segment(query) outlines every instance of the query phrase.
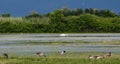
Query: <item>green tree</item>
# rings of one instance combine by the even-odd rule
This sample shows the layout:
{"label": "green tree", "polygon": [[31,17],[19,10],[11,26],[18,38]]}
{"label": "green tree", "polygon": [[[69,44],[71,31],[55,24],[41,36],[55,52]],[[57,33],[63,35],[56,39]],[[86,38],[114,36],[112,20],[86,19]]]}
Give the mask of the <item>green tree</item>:
{"label": "green tree", "polygon": [[96,31],[98,26],[97,27],[98,21],[97,23],[98,20],[96,16],[95,15],[87,14],[83,14],[85,15],[80,15],[79,19],[82,21],[80,21],[82,28],[83,31],[88,32]]}
{"label": "green tree", "polygon": [[63,22],[64,22],[64,18],[65,18],[61,10],[55,10],[55,11],[51,13],[49,17],[52,23]]}
{"label": "green tree", "polygon": [[8,17],[12,16],[8,13],[4,14],[2,14],[2,17]]}
{"label": "green tree", "polygon": [[115,17],[117,15],[115,13],[110,11],[111,10],[100,10],[99,15],[97,16],[108,17]]}
{"label": "green tree", "polygon": [[77,15],[83,14],[83,9],[79,8],[77,8]]}
{"label": "green tree", "polygon": [[36,18],[40,17],[41,19],[42,15],[41,15],[35,11],[33,11],[29,14],[31,15],[25,16],[25,18]]}

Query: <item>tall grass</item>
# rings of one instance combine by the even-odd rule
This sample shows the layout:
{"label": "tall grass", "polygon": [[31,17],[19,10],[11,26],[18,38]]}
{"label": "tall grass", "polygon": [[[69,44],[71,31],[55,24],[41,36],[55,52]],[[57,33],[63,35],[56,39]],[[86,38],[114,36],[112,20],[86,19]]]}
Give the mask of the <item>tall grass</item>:
{"label": "tall grass", "polygon": [[15,17],[17,18],[13,17],[10,17],[6,18],[8,17],[3,18],[5,17],[0,17],[0,23],[3,22],[23,22],[23,19],[20,17]]}
{"label": "tall grass", "polygon": [[16,17],[11,17],[5,18],[7,17],[3,18],[5,17],[0,17],[0,23],[4,22],[5,24],[5,22],[16,23],[23,22],[23,23],[36,24],[49,24],[50,20],[49,22],[49,18],[45,17],[41,18],[28,18],[30,19],[19,17],[14,18]]}
{"label": "tall grass", "polygon": [[23,18],[23,21],[26,22],[34,24],[49,24],[50,20],[49,18],[45,17],[41,18],[32,18],[26,19],[28,18]]}

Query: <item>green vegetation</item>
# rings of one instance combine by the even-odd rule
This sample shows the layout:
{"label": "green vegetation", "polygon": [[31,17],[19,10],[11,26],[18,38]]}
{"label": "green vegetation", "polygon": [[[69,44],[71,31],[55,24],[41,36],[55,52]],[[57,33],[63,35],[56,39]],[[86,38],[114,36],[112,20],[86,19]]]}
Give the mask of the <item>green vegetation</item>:
{"label": "green vegetation", "polygon": [[16,59],[12,59],[4,60],[0,61],[0,63],[5,64],[119,64],[120,59],[118,58],[110,59],[96,60],[83,59],[75,58],[77,59],[71,58],[73,59],[69,58],[24,58],[18,59],[14,58]]}
{"label": "green vegetation", "polygon": [[99,33],[104,33],[102,32],[109,33],[118,33],[120,32],[119,28],[120,30],[120,15],[114,14],[116,13],[109,11],[111,10],[103,10],[91,9],[93,8],[82,10],[84,9],[76,9],[72,10],[67,8],[63,8],[62,10],[55,10],[54,12],[48,13],[43,15],[39,14],[36,12],[35,11],[31,12],[31,14],[27,16],[19,18],[15,18],[11,17],[12,16],[8,13],[6,14],[2,14],[0,18],[0,33],[92,33],[90,32]]}
{"label": "green vegetation", "polygon": [[2,14],[1,17],[8,17],[12,16],[8,13],[4,14]]}
{"label": "green vegetation", "polygon": [[[3,64],[119,64],[120,59],[119,56],[120,58],[119,54],[115,54],[111,57],[110,58],[98,59],[89,59],[88,57],[90,53],[78,53],[72,54],[71,53],[61,56],[62,55],[57,55],[50,57],[45,57],[47,58],[41,57],[42,58],[36,57],[21,57],[23,58],[16,57],[12,57],[8,59],[5,59],[1,57],[0,59],[0,63]],[[99,54],[97,53],[91,53],[94,54]],[[101,54],[103,53],[98,53]]]}

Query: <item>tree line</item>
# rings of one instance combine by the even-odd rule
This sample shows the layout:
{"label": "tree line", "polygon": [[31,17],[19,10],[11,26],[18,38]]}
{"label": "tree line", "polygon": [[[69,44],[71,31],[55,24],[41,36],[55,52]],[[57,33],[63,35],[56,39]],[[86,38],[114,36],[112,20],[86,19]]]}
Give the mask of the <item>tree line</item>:
{"label": "tree line", "polygon": [[5,14],[1,15],[0,20],[0,33],[94,33],[92,32],[97,33],[104,33],[102,32],[109,33],[119,33],[120,31],[120,18],[119,14],[115,14],[115,13],[109,10],[101,10],[89,8],[83,9],[77,8],[79,9],[69,9],[65,7],[66,8],[61,9],[57,9],[50,13],[44,14],[40,14],[35,11],[32,11],[31,14],[28,15],[20,18],[18,19],[14,19],[16,18],[8,19],[7,21],[6,17],[9,18],[7,17],[11,18],[11,15],[9,14]]}

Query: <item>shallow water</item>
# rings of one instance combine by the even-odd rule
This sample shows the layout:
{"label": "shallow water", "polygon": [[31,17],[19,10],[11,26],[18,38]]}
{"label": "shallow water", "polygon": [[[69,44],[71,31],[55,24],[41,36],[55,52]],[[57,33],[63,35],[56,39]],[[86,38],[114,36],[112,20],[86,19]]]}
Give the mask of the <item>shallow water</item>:
{"label": "shallow water", "polygon": [[38,41],[47,42],[60,41],[65,42],[78,41],[76,40],[83,41],[89,41],[87,42],[92,41],[120,41],[120,34],[118,33],[111,34],[113,33],[109,34],[111,33],[107,34],[102,33],[104,34],[100,33],[101,34],[93,34],[95,33],[91,34],[66,34],[66,36],[61,36],[61,34],[0,34],[0,41]]}
{"label": "shallow water", "polygon": [[120,45],[104,45],[100,44],[92,45],[88,44],[90,45],[72,45],[74,44],[70,45],[45,45],[39,44],[35,45],[31,45],[31,42],[35,44],[37,42],[41,42],[39,43],[44,42],[42,43],[49,42],[59,42],[57,41],[66,42],[72,42],[79,41],[92,42],[107,41],[120,41],[120,35],[119,33],[115,34],[117,33],[113,34],[68,34],[65,36],[61,36],[61,34],[0,34],[0,53],[2,53],[6,52],[12,54],[29,55],[34,54],[36,52],[43,51],[41,52],[49,53],[54,52],[58,52],[62,50],[65,50],[69,52],[111,52],[120,53]]}

